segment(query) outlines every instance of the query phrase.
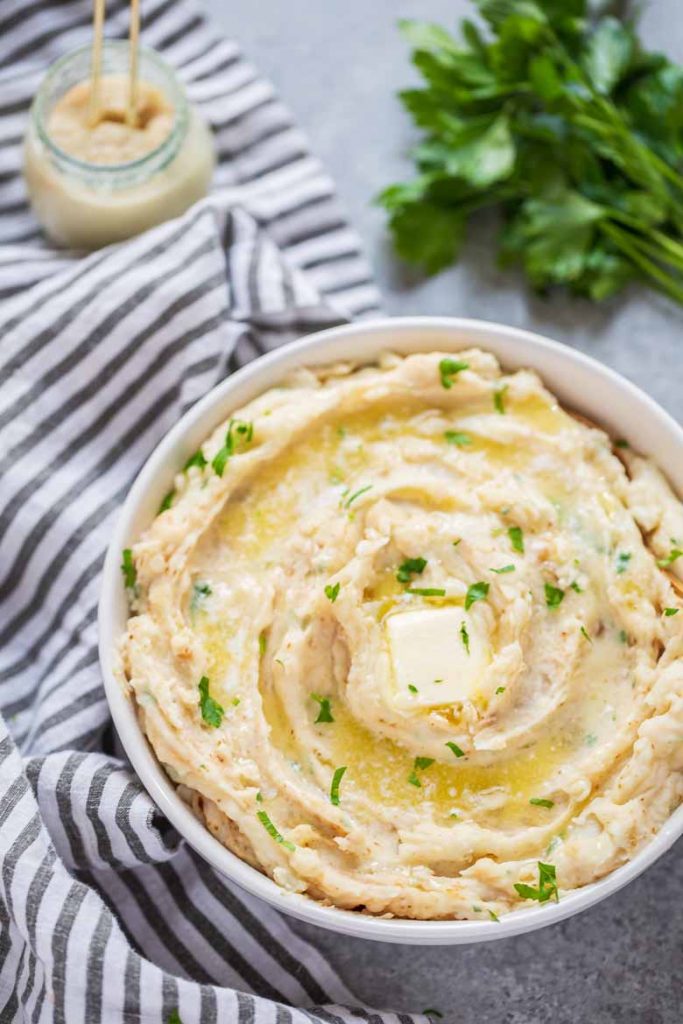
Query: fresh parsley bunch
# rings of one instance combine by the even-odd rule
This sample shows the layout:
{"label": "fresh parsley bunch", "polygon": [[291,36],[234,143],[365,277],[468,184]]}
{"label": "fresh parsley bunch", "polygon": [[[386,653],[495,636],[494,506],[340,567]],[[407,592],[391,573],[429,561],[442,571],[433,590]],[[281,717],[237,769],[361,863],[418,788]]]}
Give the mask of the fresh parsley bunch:
{"label": "fresh parsley bunch", "polygon": [[426,85],[400,93],[402,102],[426,137],[413,152],[419,174],[413,181],[388,187],[378,199],[388,211],[398,254],[433,274],[457,259],[471,213],[498,206],[505,216],[499,252],[503,264],[521,263],[536,289],[565,285],[575,293],[599,300],[616,293],[631,279],[640,277],[681,303],[683,295],[683,69],[659,54],[644,51],[631,24],[608,15],[592,21],[586,0],[474,0],[490,31],[484,35],[470,20],[462,21],[460,42],[438,25],[404,20],[400,26],[414,48],[413,60]]}

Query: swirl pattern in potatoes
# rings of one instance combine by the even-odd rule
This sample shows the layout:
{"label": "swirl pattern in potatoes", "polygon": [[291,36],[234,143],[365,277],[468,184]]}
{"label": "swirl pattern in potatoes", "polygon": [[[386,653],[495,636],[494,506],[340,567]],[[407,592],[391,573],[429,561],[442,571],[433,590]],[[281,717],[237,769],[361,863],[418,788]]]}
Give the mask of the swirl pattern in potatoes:
{"label": "swirl pattern in potatoes", "polygon": [[224,844],[284,887],[335,906],[411,918],[482,918],[557,898],[606,874],[631,857],[663,823],[683,798],[683,604],[671,578],[683,565],[683,508],[656,467],[563,410],[531,371],[504,375],[492,355],[472,350],[454,355],[384,356],[379,365],[303,371],[233,414],[179,473],[161,512],[123,561],[132,607],[121,660],[147,735],[159,759],[208,827]]}

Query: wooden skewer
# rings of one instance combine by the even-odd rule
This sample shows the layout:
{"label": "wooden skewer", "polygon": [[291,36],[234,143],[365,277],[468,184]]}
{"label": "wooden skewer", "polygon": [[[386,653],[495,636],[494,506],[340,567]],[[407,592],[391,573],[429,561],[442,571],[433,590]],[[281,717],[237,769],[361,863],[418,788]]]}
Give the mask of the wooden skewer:
{"label": "wooden skewer", "polygon": [[88,119],[91,127],[95,126],[100,115],[101,105],[101,71],[105,6],[105,0],[93,0],[94,10],[94,24],[91,63],[91,83],[89,101]]}
{"label": "wooden skewer", "polygon": [[134,127],[137,123],[138,91],[138,69],[140,16],[139,9],[139,0],[131,0],[129,39],[129,81],[128,102],[126,114],[126,121],[129,126]]}

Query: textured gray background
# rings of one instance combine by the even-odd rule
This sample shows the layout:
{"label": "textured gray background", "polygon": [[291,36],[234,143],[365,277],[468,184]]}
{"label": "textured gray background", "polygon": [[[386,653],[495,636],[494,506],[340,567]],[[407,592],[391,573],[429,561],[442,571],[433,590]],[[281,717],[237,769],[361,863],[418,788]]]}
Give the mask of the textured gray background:
{"label": "textured gray background", "polygon": [[[497,271],[491,259],[494,225],[476,224],[461,264],[428,283],[396,266],[388,248],[381,211],[371,208],[370,199],[382,186],[407,174],[405,154],[412,135],[393,94],[412,79],[405,48],[394,27],[397,17],[423,17],[451,25],[472,6],[465,0],[310,0],[254,0],[250,3],[204,0],[221,29],[240,40],[248,56],[270,76],[335,179],[350,217],[361,233],[383,293],[388,313],[457,314],[496,320],[534,329],[585,350],[635,381],[679,418],[683,386],[683,312],[658,296],[633,288],[625,297],[598,308],[577,300],[533,298],[516,275]],[[297,926],[322,947],[366,1003],[406,1010],[440,1008],[449,1024],[678,1024],[683,1021],[683,851],[681,843],[645,875],[599,907],[534,935],[455,949],[390,946],[337,936],[309,927]],[[646,43],[683,60],[683,0],[651,0],[640,23]]]}

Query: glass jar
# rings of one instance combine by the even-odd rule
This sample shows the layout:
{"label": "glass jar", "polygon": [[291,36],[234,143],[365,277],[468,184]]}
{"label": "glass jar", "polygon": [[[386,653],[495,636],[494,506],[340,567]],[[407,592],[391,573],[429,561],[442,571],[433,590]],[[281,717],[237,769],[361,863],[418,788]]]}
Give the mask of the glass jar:
{"label": "glass jar", "polygon": [[[208,126],[188,102],[183,88],[172,69],[152,50],[139,49],[139,79],[162,92],[173,110],[171,128],[160,144],[137,159],[122,163],[90,163],[66,152],[51,139],[48,126],[54,107],[72,87],[89,79],[91,54],[89,46],[65,56],[54,64],[39,87],[31,109],[24,150],[24,171],[32,209],[49,237],[60,246],[90,250],[125,239],[185,212],[192,204],[207,194],[214,167],[213,140]],[[102,75],[127,75],[129,56],[127,41],[105,41],[102,53]]]}

